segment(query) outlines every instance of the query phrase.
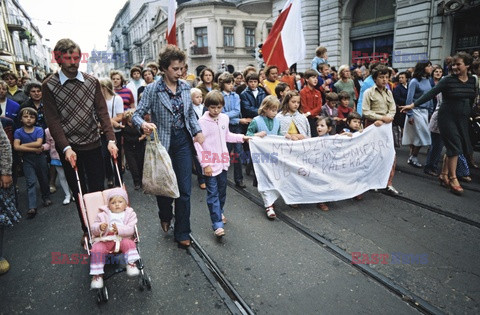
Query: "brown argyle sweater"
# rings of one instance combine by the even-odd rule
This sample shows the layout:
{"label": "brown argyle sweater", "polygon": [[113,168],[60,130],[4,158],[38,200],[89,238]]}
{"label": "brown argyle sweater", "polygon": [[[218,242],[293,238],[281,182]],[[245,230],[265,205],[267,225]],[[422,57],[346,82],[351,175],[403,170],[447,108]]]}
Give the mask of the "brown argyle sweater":
{"label": "brown argyle sweater", "polygon": [[82,82],[76,79],[69,79],[61,86],[58,73],[52,75],[42,83],[43,102],[45,109],[45,116],[48,127],[57,147],[63,152],[64,148],[70,145],[73,150],[90,150],[101,146],[100,136],[97,126],[97,118],[100,123],[102,129],[108,140],[116,140],[113,131],[105,100],[102,94],[99,81],[94,77],[82,72],[85,82]]}

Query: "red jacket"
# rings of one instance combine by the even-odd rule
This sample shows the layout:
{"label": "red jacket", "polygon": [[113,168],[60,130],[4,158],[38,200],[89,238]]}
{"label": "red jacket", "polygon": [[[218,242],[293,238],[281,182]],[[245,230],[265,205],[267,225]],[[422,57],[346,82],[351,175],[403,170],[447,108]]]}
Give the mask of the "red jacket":
{"label": "red jacket", "polygon": [[322,107],[322,97],[321,92],[314,88],[310,89],[307,84],[300,92],[301,102],[301,109],[303,113],[311,112],[311,117],[315,117],[319,115],[321,111]]}

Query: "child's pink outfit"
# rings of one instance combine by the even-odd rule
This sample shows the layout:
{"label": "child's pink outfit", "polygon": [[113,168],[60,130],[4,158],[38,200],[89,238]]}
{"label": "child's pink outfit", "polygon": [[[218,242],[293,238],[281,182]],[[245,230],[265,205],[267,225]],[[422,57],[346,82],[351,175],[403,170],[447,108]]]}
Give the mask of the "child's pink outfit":
{"label": "child's pink outfit", "polygon": [[[140,258],[135,243],[132,238],[137,220],[136,214],[131,207],[127,207],[125,211],[120,213],[112,213],[107,205],[99,208],[101,210],[91,227],[91,231],[94,238],[94,243],[91,250],[91,254],[90,275],[99,275],[104,273],[105,258],[109,253],[120,252],[124,254],[127,263],[133,263]],[[103,232],[100,231],[100,226],[103,222],[108,224],[107,229]],[[114,234],[111,229],[113,223],[117,225],[118,235]]]}

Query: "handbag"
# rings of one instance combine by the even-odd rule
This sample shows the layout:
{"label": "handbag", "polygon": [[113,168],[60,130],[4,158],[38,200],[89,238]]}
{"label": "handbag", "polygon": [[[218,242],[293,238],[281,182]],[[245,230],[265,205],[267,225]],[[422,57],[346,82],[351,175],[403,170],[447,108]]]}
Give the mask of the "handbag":
{"label": "handbag", "polygon": [[177,198],[180,196],[177,179],[172,164],[170,156],[164,146],[160,143],[156,129],[153,130],[153,141],[149,135],[146,142],[144,165],[142,183],[145,193],[163,197]]}

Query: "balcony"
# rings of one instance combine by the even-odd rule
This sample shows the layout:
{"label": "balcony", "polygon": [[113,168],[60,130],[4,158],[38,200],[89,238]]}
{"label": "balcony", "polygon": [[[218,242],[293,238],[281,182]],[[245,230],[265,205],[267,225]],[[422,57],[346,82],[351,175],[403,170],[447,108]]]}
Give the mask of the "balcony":
{"label": "balcony", "polygon": [[123,36],[124,35],[128,35],[128,28],[127,27],[123,27],[121,32]]}
{"label": "balcony", "polygon": [[0,55],[7,56],[11,56],[12,54],[8,49],[8,45],[7,41],[3,40],[1,40],[0,43]]}
{"label": "balcony", "polygon": [[28,40],[28,45],[31,46],[36,46],[37,44],[36,39],[33,37]]}
{"label": "balcony", "polygon": [[200,47],[194,46],[190,48],[191,56],[189,57],[194,58],[200,58],[211,57],[208,46],[206,47]]}
{"label": "balcony", "polygon": [[133,44],[138,47],[142,46],[142,42],[141,39],[137,39],[133,41]]}
{"label": "balcony", "polygon": [[128,43],[124,43],[123,46],[123,50],[128,51],[130,50],[130,45]]}
{"label": "balcony", "polygon": [[16,17],[12,17],[8,19],[7,24],[8,29],[12,32],[15,31],[25,31],[26,29],[25,25],[24,27],[24,22],[20,19]]}
{"label": "balcony", "polygon": [[244,1],[239,1],[236,6],[239,9],[250,14],[255,14],[253,13],[262,14],[271,14],[272,12],[272,1],[268,0],[242,0]]}

